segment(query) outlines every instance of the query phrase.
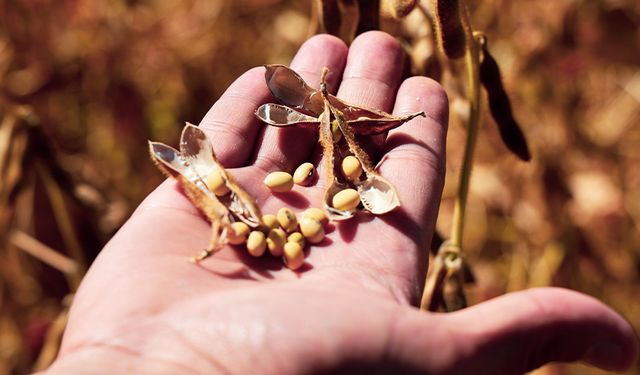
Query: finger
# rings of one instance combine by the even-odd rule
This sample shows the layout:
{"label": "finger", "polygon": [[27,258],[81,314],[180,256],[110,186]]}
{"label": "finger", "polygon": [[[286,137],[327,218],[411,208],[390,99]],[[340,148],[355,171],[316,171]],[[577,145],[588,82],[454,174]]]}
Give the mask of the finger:
{"label": "finger", "polygon": [[[388,34],[378,31],[371,31],[362,34],[356,38],[350,46],[346,66],[337,96],[342,100],[348,103],[390,112],[393,107],[396,91],[400,83],[403,66],[404,54],[398,42]],[[377,159],[378,146],[382,143],[378,137],[369,137],[361,140],[360,145],[370,152],[373,159]],[[313,160],[318,161],[322,158],[322,149],[318,144]],[[322,163],[318,162],[320,167],[322,171]],[[377,142],[374,138],[378,138]]]}
{"label": "finger", "polygon": [[387,139],[385,153],[378,167],[378,171],[396,185],[402,206],[402,211],[417,225],[411,226],[418,230],[413,233],[405,232],[417,242],[424,244],[431,236],[437,213],[444,181],[446,137],[448,120],[448,101],[445,92],[437,82],[425,77],[412,77],[404,82],[399,90],[393,114],[400,116],[421,111],[425,111],[426,117],[418,117],[389,132]]}
{"label": "finger", "polygon": [[377,31],[372,31],[363,34],[356,38],[350,47],[346,66],[338,93],[338,97],[347,102],[388,111],[392,110],[396,91],[400,83],[404,58],[404,54],[398,42],[388,34]]}
{"label": "finger", "polygon": [[231,85],[211,108],[199,125],[212,141],[215,153],[220,162],[227,168],[244,166],[250,160],[260,125],[254,114],[255,110],[269,99],[271,95],[264,83],[264,67],[257,67],[248,71],[234,81]]}
{"label": "finger", "polygon": [[[255,158],[254,165],[268,172],[276,170],[291,171],[303,162],[309,160],[318,138],[316,130],[291,127],[285,129],[263,125],[265,126]],[[347,53],[347,46],[338,38],[327,35],[318,35],[305,42],[301,47],[291,63],[291,68],[297,72],[308,84],[317,89],[319,85],[323,67],[329,68],[330,72],[327,78],[328,89],[335,91],[343,70]]]}
{"label": "finger", "polygon": [[553,361],[570,362],[582,360],[608,371],[622,371],[629,368],[637,358],[638,344],[632,327],[619,315],[597,300],[576,292],[561,289],[545,288],[510,294],[459,312],[437,317],[412,311],[399,321],[397,330],[398,344],[393,354],[435,373],[460,374],[474,373],[487,374],[521,374]]}

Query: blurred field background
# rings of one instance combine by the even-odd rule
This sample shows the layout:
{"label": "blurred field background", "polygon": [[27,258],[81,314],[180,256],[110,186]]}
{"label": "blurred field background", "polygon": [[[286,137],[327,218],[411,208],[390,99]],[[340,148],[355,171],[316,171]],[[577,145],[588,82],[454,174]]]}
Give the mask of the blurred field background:
{"label": "blurred field background", "polygon": [[[104,244],[162,178],[147,156],[147,138],[176,145],[184,121],[198,122],[231,81],[250,67],[267,63],[286,63],[312,30],[310,2],[277,0],[177,1],[0,0],[0,374],[23,374],[46,365],[54,356],[69,300],[83,273]],[[473,27],[486,33],[533,155],[532,163],[519,162],[502,144],[485,104],[468,207],[464,248],[478,282],[467,289],[473,304],[507,292],[539,286],[563,286],[592,295],[621,312],[640,331],[640,3],[635,0],[571,0],[537,1],[471,0]],[[452,109],[448,153],[447,178],[438,225],[439,232],[448,236],[465,133],[460,124],[467,103],[458,93],[463,91],[461,67],[444,63],[443,83],[449,92]],[[414,10],[401,24],[383,19],[382,27],[400,37],[412,56],[413,72],[436,74],[429,26],[420,10]],[[537,370],[535,374],[603,374],[583,365],[556,365]]]}

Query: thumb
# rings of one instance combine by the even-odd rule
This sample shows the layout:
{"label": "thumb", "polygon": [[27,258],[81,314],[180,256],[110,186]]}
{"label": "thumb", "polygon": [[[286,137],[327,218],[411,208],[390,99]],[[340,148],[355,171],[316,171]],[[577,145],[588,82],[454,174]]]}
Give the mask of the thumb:
{"label": "thumb", "polygon": [[398,359],[434,374],[521,374],[551,362],[564,362],[583,361],[609,371],[622,371],[629,368],[636,360],[638,352],[638,342],[632,327],[619,315],[597,300],[576,292],[553,288],[544,288],[509,294],[456,313],[427,316],[421,312],[410,313],[398,325],[396,348]]}

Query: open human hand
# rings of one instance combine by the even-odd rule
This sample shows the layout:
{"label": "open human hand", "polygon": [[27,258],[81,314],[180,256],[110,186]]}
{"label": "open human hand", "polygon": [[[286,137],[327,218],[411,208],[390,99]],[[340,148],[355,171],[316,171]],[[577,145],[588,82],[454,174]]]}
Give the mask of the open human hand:
{"label": "open human hand", "polygon": [[[539,289],[510,294],[455,313],[445,314],[425,313],[416,309],[426,270],[425,247],[432,235],[444,179],[444,158],[448,111],[447,97],[437,83],[421,76],[401,81],[404,54],[395,39],[380,32],[369,32],[358,37],[349,48],[333,36],[314,36],[301,47],[290,66],[311,84],[319,85],[321,68],[329,67],[328,88],[346,101],[399,114],[424,111],[427,118],[417,118],[373,141],[371,148],[381,161],[377,170],[397,187],[402,206],[379,218],[363,213],[350,220],[336,224],[321,244],[311,247],[302,272],[294,272],[270,257],[254,258],[237,249],[226,248],[196,266],[186,260],[208,244],[210,226],[170,180],[162,184],[142,204],[96,259],[75,297],[59,357],[47,372],[52,374],[97,373],[276,373],[371,372],[390,373],[417,372],[429,374],[518,374],[551,361],[585,361],[606,369],[623,370],[634,362],[638,346],[632,329],[625,320],[595,299],[562,289]],[[322,153],[315,131],[304,129],[280,129],[260,125],[253,115],[257,106],[273,100],[264,81],[264,68],[254,68],[237,79],[211,109],[200,125],[210,138],[219,160],[244,188],[256,198],[264,213],[273,213],[285,205],[300,211],[309,206],[321,207],[324,179],[310,187],[296,186],[291,193],[274,195],[261,183],[268,171],[289,170],[310,159],[318,166]]]}

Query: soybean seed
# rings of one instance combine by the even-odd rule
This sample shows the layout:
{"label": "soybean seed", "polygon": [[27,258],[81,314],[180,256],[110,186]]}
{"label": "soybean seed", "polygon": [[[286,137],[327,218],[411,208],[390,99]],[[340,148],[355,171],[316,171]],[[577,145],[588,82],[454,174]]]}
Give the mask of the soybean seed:
{"label": "soybean seed", "polygon": [[268,233],[271,229],[276,229],[279,225],[276,216],[272,214],[267,214],[262,216],[262,218],[263,230]]}
{"label": "soybean seed", "polygon": [[204,182],[209,190],[213,192],[217,196],[222,196],[226,195],[229,191],[226,185],[226,183],[219,170],[216,169],[208,175],[207,175]]}
{"label": "soybean seed", "polygon": [[349,155],[342,160],[341,166],[343,174],[348,180],[353,181],[357,181],[362,173],[362,166],[359,160],[353,155]]}
{"label": "soybean seed", "polygon": [[303,249],[306,243],[304,236],[299,232],[294,232],[290,234],[287,239],[287,242],[295,242],[299,244]]}
{"label": "soybean seed", "polygon": [[264,180],[264,184],[271,190],[275,192],[286,192],[290,191],[294,184],[292,176],[289,173],[281,171],[276,171],[268,174]]}
{"label": "soybean seed", "polygon": [[321,223],[317,220],[313,218],[307,216],[302,218],[300,225],[300,229],[302,234],[306,239],[310,243],[314,244],[318,243],[322,241],[325,235],[324,229]]}
{"label": "soybean seed", "polygon": [[285,265],[290,269],[295,270],[299,268],[303,265],[304,261],[304,256],[303,247],[299,243],[293,242],[287,242],[283,247]]}
{"label": "soybean seed", "polygon": [[339,127],[338,122],[338,121],[334,119],[331,124],[331,129],[333,141],[335,143],[339,142],[342,138],[342,133]]}
{"label": "soybean seed", "polygon": [[268,250],[272,255],[277,256],[282,256],[283,252],[283,247],[286,242],[287,237],[285,232],[281,228],[277,228],[271,230],[266,240]]}
{"label": "soybean seed", "polygon": [[303,217],[307,216],[315,219],[321,223],[324,226],[328,224],[329,220],[326,214],[322,209],[314,207],[311,207],[302,212],[301,216]]}
{"label": "soybean seed", "polygon": [[302,164],[296,169],[294,173],[293,178],[294,183],[300,185],[304,186],[308,185],[311,181],[315,172],[314,164],[307,162]]}
{"label": "soybean seed", "polygon": [[286,232],[290,232],[295,231],[298,225],[298,221],[294,212],[290,208],[284,207],[278,211],[277,216],[277,220],[280,225]]}
{"label": "soybean seed", "polygon": [[266,241],[264,233],[257,231],[252,231],[249,235],[247,239],[247,249],[250,254],[255,257],[259,257],[263,255],[266,249]]}
{"label": "soybean seed", "polygon": [[344,189],[333,196],[332,201],[333,207],[339,210],[344,211],[348,211],[353,209],[357,207],[360,202],[360,198],[359,194],[356,190],[352,189]]}
{"label": "soybean seed", "polygon": [[246,242],[248,236],[250,231],[249,227],[246,223],[242,222],[235,222],[231,224],[230,228],[227,233],[227,237],[230,244],[234,245],[238,245]]}

